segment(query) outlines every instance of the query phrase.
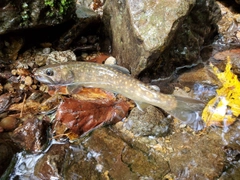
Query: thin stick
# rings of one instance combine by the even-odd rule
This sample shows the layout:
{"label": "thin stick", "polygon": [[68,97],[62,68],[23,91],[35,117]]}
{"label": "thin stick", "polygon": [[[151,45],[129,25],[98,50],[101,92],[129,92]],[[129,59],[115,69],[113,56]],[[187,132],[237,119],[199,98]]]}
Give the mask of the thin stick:
{"label": "thin stick", "polygon": [[26,94],[25,92],[24,97],[22,107],[21,106],[20,118],[22,118],[24,109],[24,105],[26,100]]}

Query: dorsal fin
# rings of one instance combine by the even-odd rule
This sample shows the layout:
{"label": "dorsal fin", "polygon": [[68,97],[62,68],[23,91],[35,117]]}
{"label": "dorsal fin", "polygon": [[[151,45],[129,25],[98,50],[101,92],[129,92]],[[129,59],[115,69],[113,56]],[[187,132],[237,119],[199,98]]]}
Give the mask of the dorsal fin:
{"label": "dorsal fin", "polygon": [[122,73],[130,75],[130,71],[126,68],[122,66],[116,65],[111,65],[107,64],[105,65],[113,68],[117,70],[118,71],[122,72]]}
{"label": "dorsal fin", "polygon": [[158,92],[160,92],[160,88],[156,85],[150,85],[149,87],[154,90]]}

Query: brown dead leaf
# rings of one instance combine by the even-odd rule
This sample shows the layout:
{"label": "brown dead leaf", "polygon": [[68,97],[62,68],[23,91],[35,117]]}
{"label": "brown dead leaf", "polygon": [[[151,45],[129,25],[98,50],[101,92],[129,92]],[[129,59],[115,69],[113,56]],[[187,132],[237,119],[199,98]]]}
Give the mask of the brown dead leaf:
{"label": "brown dead leaf", "polygon": [[9,108],[9,110],[14,111],[19,111],[19,112],[23,111],[23,113],[31,113],[36,114],[34,113],[38,112],[38,109],[40,105],[40,103],[32,100],[30,100],[28,101],[16,104],[12,104]]}
{"label": "brown dead leaf", "polygon": [[103,62],[110,56],[102,53],[98,53],[97,56],[92,59],[88,60],[88,62],[93,62],[101,64],[103,64]]}
{"label": "brown dead leaf", "polygon": [[57,136],[62,134],[71,133],[81,135],[86,132],[92,129],[101,124],[106,123],[115,123],[123,119],[128,114],[129,108],[129,103],[121,100],[117,101],[100,102],[100,101],[95,102],[78,100],[73,98],[65,98],[60,105],[57,111],[55,125],[54,123],[54,128]]}
{"label": "brown dead leaf", "polygon": [[55,108],[59,105],[61,98],[61,96],[60,95],[50,96],[46,93],[40,92],[41,91],[37,91],[35,92],[34,92],[28,97],[26,99],[24,98],[23,102],[19,103],[15,103],[10,106],[9,109],[9,110],[14,111],[21,112],[21,114],[34,114],[43,113],[49,111],[53,110],[51,109],[57,109]]}
{"label": "brown dead leaf", "polygon": [[62,98],[63,97],[57,94],[53,96],[52,96],[44,101],[45,102],[42,102],[39,108],[39,109],[41,113],[45,113],[53,110],[57,108],[56,107],[60,104]]}
{"label": "brown dead leaf", "polygon": [[6,111],[9,106],[10,106],[11,102],[11,94],[9,93],[4,93],[6,94],[2,94],[0,97],[0,113]]}

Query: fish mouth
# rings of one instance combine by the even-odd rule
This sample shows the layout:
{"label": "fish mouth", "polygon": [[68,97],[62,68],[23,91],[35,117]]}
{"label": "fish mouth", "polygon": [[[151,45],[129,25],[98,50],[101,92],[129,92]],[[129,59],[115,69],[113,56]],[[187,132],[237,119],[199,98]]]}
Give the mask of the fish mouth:
{"label": "fish mouth", "polygon": [[51,84],[55,84],[53,80],[46,76],[38,75],[39,74],[34,74],[34,78],[38,81],[44,84],[51,85]]}

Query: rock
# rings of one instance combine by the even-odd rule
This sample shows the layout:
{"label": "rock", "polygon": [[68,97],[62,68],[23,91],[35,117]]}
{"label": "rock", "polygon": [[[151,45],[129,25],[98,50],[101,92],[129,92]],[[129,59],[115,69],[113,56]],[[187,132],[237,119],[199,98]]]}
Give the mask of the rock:
{"label": "rock", "polygon": [[232,65],[232,69],[233,73],[239,76],[240,74],[240,63],[239,59],[240,53],[240,48],[236,48],[234,49],[226,50],[219,52],[215,53],[212,59],[217,60],[224,61],[219,63],[218,62],[217,67],[222,71],[224,71],[226,63],[227,57],[229,57],[231,61]]}
{"label": "rock", "polygon": [[177,66],[181,66],[185,64],[191,64],[199,59],[200,49],[204,42],[216,29],[216,23],[220,17],[219,9],[214,0],[192,1],[171,1],[171,7],[168,0],[151,2],[143,0],[139,1],[130,0],[126,1],[114,1],[108,0],[105,4],[103,18],[106,28],[110,27],[109,30],[112,43],[112,54],[118,60],[119,64],[129,69],[133,75],[137,75],[142,70],[147,67],[146,71],[142,72],[139,76],[148,76],[151,78],[156,78],[160,76],[159,72],[163,72],[161,74],[169,75]]}
{"label": "rock", "polygon": [[[64,179],[72,179],[77,177],[81,177],[84,179],[145,179],[143,178],[152,179],[161,179],[169,171],[167,162],[160,157],[156,157],[155,155],[150,155],[138,149],[134,149],[128,145],[120,138],[110,130],[106,128],[100,128],[93,132],[91,136],[86,140],[82,142],[82,148],[77,147],[71,152],[67,155],[63,165],[63,167],[69,171],[65,171]],[[87,150],[85,152],[82,150]]]}
{"label": "rock", "polygon": [[[0,47],[0,58],[6,61],[7,62],[17,59],[19,50],[21,49],[24,43],[24,39],[23,37],[15,36],[12,36],[8,37],[3,37],[1,38]],[[1,30],[1,26],[0,28]]]}
{"label": "rock", "polygon": [[237,12],[239,8],[239,5],[234,5],[234,3],[230,1],[217,1],[217,3],[220,8],[222,17],[220,21],[217,23],[218,27],[219,36],[220,38],[215,42],[214,43],[215,45],[222,46],[222,48],[226,49],[231,46],[237,45],[240,39],[240,34],[239,30],[240,22],[240,16],[238,12]]}
{"label": "rock", "polygon": [[211,131],[206,135],[202,136],[184,132],[177,131],[171,136],[170,141],[172,143],[166,143],[165,145],[171,144],[174,148],[172,152],[168,152],[170,156],[169,159],[170,159],[169,163],[172,173],[176,175],[176,179],[216,179],[222,172],[223,166],[224,168],[225,155],[222,149],[222,143],[221,136],[215,129]]}
{"label": "rock", "polygon": [[46,61],[46,65],[48,65],[60,63],[71,61],[76,61],[76,57],[74,53],[70,50],[66,50],[68,51],[54,51],[49,54]]}
{"label": "rock", "polygon": [[5,93],[1,95],[0,98],[0,113],[1,113],[5,111],[7,111],[7,109],[11,104],[12,103],[11,100],[12,98],[11,93]]}
{"label": "rock", "polygon": [[67,50],[71,44],[86,28],[87,27],[91,24],[95,23],[96,24],[100,22],[100,16],[92,10],[86,7],[77,5],[76,7],[76,11],[77,21],[75,25],[70,28],[68,32],[67,32],[63,35],[62,36],[58,42],[58,44],[56,48],[59,50]]}
{"label": "rock", "polygon": [[16,152],[19,152],[19,148],[13,142],[8,134],[4,133],[0,133],[0,155],[1,153],[0,160],[0,179],[1,177],[1,176],[5,171],[9,165],[13,157]]}
{"label": "rock", "polygon": [[20,2],[16,1],[12,1],[8,2],[2,4],[1,9],[4,9],[0,13],[0,20],[1,18],[0,27],[0,34],[4,34],[8,32],[23,29],[30,28],[34,28],[46,26],[51,26],[56,25],[71,19],[75,9],[75,0],[63,1],[57,0],[59,1],[44,0],[46,1],[38,0],[33,1],[22,1]]}
{"label": "rock", "polygon": [[212,71],[210,67],[205,66],[203,67],[198,67],[194,68],[188,72],[183,73],[183,74],[178,77],[177,81],[184,86],[188,86],[193,87],[193,85],[197,83],[204,84],[208,84],[213,86],[217,86],[221,87],[221,83],[218,79],[217,77]]}
{"label": "rock", "polygon": [[224,144],[221,137],[221,129],[218,130],[214,129],[208,131],[208,134],[195,134],[189,129],[185,127],[180,128],[179,126],[175,124],[173,129],[170,134],[164,137],[156,138],[150,138],[146,139],[145,137],[135,136],[127,131],[122,129],[119,125],[121,123],[118,123],[116,128],[119,132],[124,141],[131,145],[133,149],[137,148],[146,153],[149,152],[153,155],[157,157],[164,157],[164,160],[168,161],[171,170],[171,174],[176,178],[173,179],[196,179],[197,176],[200,179],[214,179],[221,175],[225,160],[225,154],[222,150]]}
{"label": "rock", "polygon": [[35,168],[34,169],[34,174],[37,178],[42,179],[50,179],[54,177],[54,178],[58,179],[62,179],[61,175],[60,173],[65,170],[63,170],[63,167],[65,156],[68,150],[66,149],[69,148],[69,144],[53,144],[50,148],[36,164]]}
{"label": "rock", "polygon": [[41,151],[43,146],[46,142],[46,126],[45,122],[38,119],[29,115],[30,116],[26,116],[24,122],[22,126],[20,126],[14,130],[12,136],[11,136],[14,142],[20,145],[22,149],[27,150],[25,151],[37,152]]}
{"label": "rock", "polygon": [[10,131],[14,130],[17,126],[18,122],[17,118],[12,116],[8,116],[3,118],[0,120],[0,127],[4,129],[6,131]]}
{"label": "rock", "polygon": [[240,163],[238,162],[234,164],[233,167],[232,167],[222,174],[223,175],[218,178],[220,180],[231,180],[229,179],[235,180],[239,179],[240,175]]}
{"label": "rock", "polygon": [[160,110],[153,106],[148,106],[144,112],[140,111],[138,108],[134,108],[130,113],[130,114],[125,121],[124,119],[123,127],[130,131],[136,136],[163,136],[167,134],[169,132],[170,128],[170,119],[166,119],[164,115],[162,114]]}

